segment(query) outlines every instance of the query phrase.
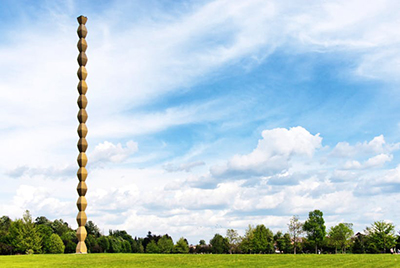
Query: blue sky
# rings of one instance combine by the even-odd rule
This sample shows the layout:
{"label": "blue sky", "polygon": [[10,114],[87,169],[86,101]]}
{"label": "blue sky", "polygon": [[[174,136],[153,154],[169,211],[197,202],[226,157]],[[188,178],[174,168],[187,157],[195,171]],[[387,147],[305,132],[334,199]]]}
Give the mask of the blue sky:
{"label": "blue sky", "polygon": [[358,232],[376,220],[388,220],[399,226],[400,215],[395,208],[399,202],[400,179],[399,92],[400,57],[399,4],[395,1],[223,1],[2,1],[0,12],[0,89],[1,93],[0,144],[3,152],[0,163],[0,214],[17,218],[28,208],[34,216],[44,215],[50,219],[62,218],[75,228],[76,202],[77,113],[77,17],[82,14],[88,17],[88,115],[88,218],[104,229],[123,229],[135,236],[145,236],[149,230],[157,234],[169,233],[175,240],[184,235],[192,243],[211,239],[215,233],[225,234],[227,228],[235,228],[243,235],[248,224],[263,224],[275,231],[286,231],[289,218],[295,214],[305,221],[310,210],[323,210],[328,228],[340,222],[352,222]]}

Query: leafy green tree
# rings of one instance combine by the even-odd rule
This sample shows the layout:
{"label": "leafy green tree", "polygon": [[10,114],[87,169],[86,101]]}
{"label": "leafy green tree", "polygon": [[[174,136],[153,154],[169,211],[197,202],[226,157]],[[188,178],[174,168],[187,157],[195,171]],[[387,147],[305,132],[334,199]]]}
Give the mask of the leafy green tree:
{"label": "leafy green tree", "polygon": [[357,233],[352,239],[351,253],[362,254],[366,253],[366,241],[367,239],[365,235],[360,233]]}
{"label": "leafy green tree", "polygon": [[65,248],[64,252],[67,253],[74,253],[76,252],[76,248],[78,241],[76,235],[76,231],[70,230],[65,232],[60,236],[61,235],[59,235],[63,242],[65,246]]}
{"label": "leafy green tree", "polygon": [[11,225],[12,221],[8,216],[2,216],[0,219],[0,233],[1,231],[8,232],[9,229]]}
{"label": "leafy green tree", "polygon": [[284,246],[283,235],[281,231],[279,231],[273,236],[274,242],[274,243],[279,251],[283,251]]}
{"label": "leafy green tree", "polygon": [[162,237],[158,235],[151,235],[153,234],[149,231],[147,236],[143,239],[142,244],[146,252],[147,252],[146,248],[149,243],[153,240],[155,240],[155,241],[157,245],[158,240]]}
{"label": "leafy green tree", "polygon": [[85,226],[86,230],[88,235],[91,235],[90,234],[97,238],[101,236],[100,231],[100,230],[97,225],[95,225],[92,221],[88,221]]}
{"label": "leafy green tree", "polygon": [[160,253],[160,250],[156,242],[154,241],[156,240],[152,240],[147,246],[146,249],[146,253]]}
{"label": "leafy green tree", "polygon": [[12,254],[13,248],[9,240],[10,240],[10,229],[12,221],[8,216],[2,216],[0,219],[0,255],[11,254]]}
{"label": "leafy green tree", "polygon": [[181,237],[176,243],[173,248],[173,253],[188,253],[189,251],[189,246],[187,240],[185,238]]}
{"label": "leafy green tree", "polygon": [[203,253],[201,254],[208,253],[212,253],[212,251],[211,246],[206,244],[205,240],[202,239],[200,240],[198,245],[196,245],[194,253]]}
{"label": "leafy green tree", "polygon": [[331,242],[335,247],[335,252],[337,255],[337,248],[341,249],[342,253],[345,253],[347,247],[349,247],[351,242],[351,237],[352,237],[354,233],[352,228],[353,224],[349,223],[339,223],[339,224],[333,227],[331,227],[328,234]]}
{"label": "leafy green tree", "polygon": [[228,239],[229,249],[229,253],[232,254],[233,252],[237,252],[240,242],[240,238],[238,234],[237,230],[232,229],[228,229],[226,233],[226,238]]}
{"label": "leafy green tree", "polygon": [[272,231],[268,228],[266,228],[262,223],[261,225],[257,225],[255,229],[254,228],[253,238],[251,241],[252,246],[255,253],[273,253],[274,251],[273,239],[273,235]]}
{"label": "leafy green tree", "polygon": [[98,245],[98,243],[96,237],[92,234],[88,234],[85,240],[85,245],[86,243],[88,253],[92,253],[96,252]]}
{"label": "leafy green tree", "polygon": [[42,243],[42,253],[49,253],[50,247],[50,238],[52,234],[53,234],[52,229],[49,225],[44,224],[40,224],[35,226],[41,238]]}
{"label": "leafy green tree", "polygon": [[53,229],[53,232],[57,234],[61,237],[66,233],[73,230],[69,227],[69,226],[67,222],[65,222],[61,219],[57,220],[55,220],[50,224],[52,229]]}
{"label": "leafy green tree", "polygon": [[138,253],[144,253],[144,247],[142,243],[139,244],[139,249]]}
{"label": "leafy green tree", "polygon": [[23,216],[23,220],[17,220],[13,222],[10,227],[10,235],[12,238],[12,243],[16,251],[20,253],[25,253],[29,250],[31,250],[35,253],[41,253],[41,238],[32,220],[32,217],[27,209]]}
{"label": "leafy green tree", "polygon": [[161,238],[157,243],[157,244],[159,248],[160,253],[171,253],[173,249],[174,245],[172,238],[166,234],[165,235],[161,237]]}
{"label": "leafy green tree", "polygon": [[293,248],[292,241],[291,237],[289,233],[285,233],[282,239],[283,241],[283,250],[285,254],[293,252]]}
{"label": "leafy green tree", "polygon": [[132,243],[134,240],[132,236],[128,234],[125,230],[116,230],[114,231],[110,230],[110,236],[117,237],[119,237],[123,239],[124,240],[129,241],[127,242]]}
{"label": "leafy green tree", "polygon": [[228,239],[219,234],[215,234],[215,236],[210,240],[210,244],[212,247],[212,252],[216,254],[220,254],[228,252],[229,248],[229,244]]}
{"label": "leafy green tree", "polygon": [[385,253],[387,249],[389,249],[395,246],[396,245],[395,226],[391,223],[386,222],[382,221],[376,221],[370,226],[372,227],[367,227],[365,231],[367,235],[367,236],[372,244],[371,247],[376,246],[376,248],[381,250]]}
{"label": "leafy green tree", "polygon": [[252,241],[254,237],[254,231],[255,229],[252,225],[248,225],[248,227],[245,231],[245,233],[244,237],[241,237],[241,241],[239,245],[239,250],[244,253],[251,253],[253,252],[253,248]]}
{"label": "leafy green tree", "polygon": [[142,244],[143,240],[143,238],[138,238],[136,236],[131,245],[132,249],[132,252],[135,253],[142,253],[144,252],[144,248]]}
{"label": "leafy green tree", "polygon": [[110,247],[110,243],[108,238],[105,236],[101,236],[98,240],[98,244],[100,247],[101,248],[100,252],[109,252]]}
{"label": "leafy green tree", "polygon": [[47,217],[41,216],[39,218],[38,216],[35,220],[35,224],[38,225],[46,225],[50,226],[51,225],[51,221],[46,218]]}
{"label": "leafy green tree", "polygon": [[122,252],[125,253],[132,253],[132,250],[130,242],[126,240],[125,239],[122,243]]}
{"label": "leafy green tree", "polygon": [[125,241],[121,238],[120,237],[108,236],[108,240],[110,244],[109,252],[112,253],[122,253],[123,251],[123,241]]}
{"label": "leafy green tree", "polygon": [[59,236],[60,235],[54,234],[52,234],[50,238],[49,249],[49,253],[53,254],[57,254],[64,253],[65,246],[64,246],[63,242]]}
{"label": "leafy green tree", "polygon": [[288,253],[292,252],[291,238],[289,234],[288,233],[282,234],[281,230],[280,232],[279,230],[274,236],[274,242],[276,246],[279,250],[280,251],[284,253]]}
{"label": "leafy green tree", "polygon": [[295,255],[297,250],[300,237],[300,236],[303,232],[303,222],[302,224],[299,220],[299,216],[295,215],[290,219],[289,225],[288,223],[289,234],[293,239],[293,247],[294,253]]}
{"label": "leafy green tree", "polygon": [[309,241],[314,243],[315,247],[315,252],[317,255],[318,246],[321,244],[325,237],[326,233],[325,221],[324,220],[322,211],[318,210],[313,210],[315,211],[309,212],[309,216],[308,220],[304,223],[303,230],[307,232],[307,238]]}

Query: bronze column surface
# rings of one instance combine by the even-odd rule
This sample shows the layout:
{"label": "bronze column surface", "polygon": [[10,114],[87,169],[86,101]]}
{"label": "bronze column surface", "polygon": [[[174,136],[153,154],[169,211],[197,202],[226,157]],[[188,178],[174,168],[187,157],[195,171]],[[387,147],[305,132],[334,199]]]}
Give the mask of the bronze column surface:
{"label": "bronze column surface", "polygon": [[85,152],[88,146],[86,139],[86,137],[88,130],[86,124],[88,116],[86,110],[85,111],[88,102],[85,95],[87,91],[88,87],[85,81],[87,75],[87,71],[85,67],[87,62],[86,50],[87,48],[87,43],[85,39],[88,31],[85,25],[88,17],[80,16],[77,18],[79,25],[77,32],[79,37],[79,40],[77,45],[79,52],[78,58],[79,68],[77,74],[80,81],[79,82],[77,88],[80,95],[77,102],[79,109],[78,115],[77,115],[79,123],[78,130],[79,140],[77,145],[79,152],[77,160],[79,167],[77,174],[79,181],[77,188],[77,191],[79,195],[77,202],[77,206],[79,211],[77,217],[78,228],[76,234],[78,239],[78,243],[76,249],[76,253],[87,253],[87,248],[85,242],[87,234],[85,227],[87,219],[85,211],[87,205],[87,201],[85,197],[87,190],[87,186],[85,182],[88,174],[86,167],[85,169],[88,160]]}

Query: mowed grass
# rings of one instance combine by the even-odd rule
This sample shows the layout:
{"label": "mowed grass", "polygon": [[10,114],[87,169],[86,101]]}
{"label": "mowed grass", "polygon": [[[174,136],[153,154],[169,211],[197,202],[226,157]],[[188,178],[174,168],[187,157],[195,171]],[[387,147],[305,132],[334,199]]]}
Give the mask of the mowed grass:
{"label": "mowed grass", "polygon": [[0,256],[0,267],[38,267],[42,268],[49,267],[77,267],[81,268],[88,267],[180,267],[375,267],[400,267],[400,255],[381,254],[373,255],[357,255],[353,254],[343,255],[244,255],[184,255],[142,254],[88,254],[84,255],[68,254],[63,255],[30,255],[8,256]]}

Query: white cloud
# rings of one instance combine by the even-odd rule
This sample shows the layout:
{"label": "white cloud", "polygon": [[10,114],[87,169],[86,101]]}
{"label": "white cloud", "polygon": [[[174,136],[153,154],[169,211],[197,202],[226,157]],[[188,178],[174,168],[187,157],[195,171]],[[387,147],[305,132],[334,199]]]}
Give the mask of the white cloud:
{"label": "white cloud", "polygon": [[116,144],[106,141],[105,142],[98,144],[90,154],[91,159],[94,163],[103,162],[101,163],[109,162],[116,163],[120,163],[124,161],[133,154],[138,151],[138,145],[136,142],[130,141],[127,142],[125,147],[120,143]]}
{"label": "white cloud", "polygon": [[383,166],[386,162],[390,162],[393,158],[393,155],[381,154],[380,154],[373,157],[372,157],[367,160],[362,164],[358,161],[354,160],[350,160],[345,163],[344,168],[349,170],[352,169],[363,169],[374,168]]}
{"label": "white cloud", "polygon": [[346,157],[352,157],[356,156],[361,155],[361,156],[371,154],[388,154],[392,152],[400,149],[400,143],[395,143],[391,144],[386,143],[384,136],[380,134],[380,136],[375,137],[369,142],[365,141],[362,143],[359,142],[354,145],[351,145],[347,142],[339,142],[332,151],[330,155],[343,158]]}
{"label": "white cloud", "polygon": [[378,155],[368,159],[365,163],[365,166],[370,168],[371,167],[379,167],[383,165],[387,162],[389,162],[393,159],[393,155],[381,154]]}
{"label": "white cloud", "polygon": [[223,166],[216,166],[212,167],[211,172],[214,176],[233,175],[233,176],[237,173],[264,175],[268,175],[282,171],[286,169],[290,166],[289,161],[293,156],[303,156],[312,157],[316,149],[320,148],[322,139],[318,134],[314,135],[310,134],[307,130],[301,127],[292,127],[294,128],[287,129],[279,128],[271,130],[263,130],[262,135],[263,139],[259,140],[257,147],[250,154],[244,155],[236,155]]}
{"label": "white cloud", "polygon": [[383,176],[382,180],[379,182],[386,183],[391,183],[400,184],[400,165],[395,168],[396,169],[389,170],[385,176]]}

